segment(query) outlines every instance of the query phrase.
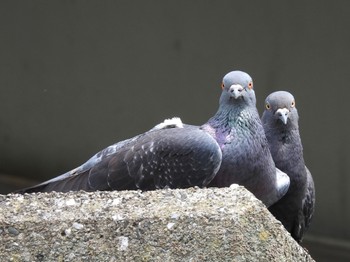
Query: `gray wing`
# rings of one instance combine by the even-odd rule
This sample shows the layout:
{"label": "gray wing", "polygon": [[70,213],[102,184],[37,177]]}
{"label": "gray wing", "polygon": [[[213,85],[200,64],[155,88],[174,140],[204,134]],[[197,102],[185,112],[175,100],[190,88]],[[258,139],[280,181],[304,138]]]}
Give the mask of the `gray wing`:
{"label": "gray wing", "polygon": [[307,184],[306,195],[303,201],[303,212],[305,223],[305,230],[309,228],[314,212],[315,202],[315,188],[313,179],[311,173],[307,167],[304,168],[306,168],[307,176]]}
{"label": "gray wing", "polygon": [[296,223],[293,230],[292,235],[296,240],[296,241],[301,242],[305,233],[309,227],[313,216],[315,203],[315,191],[314,182],[311,174],[308,168],[305,166],[306,171],[307,175],[307,182],[305,195],[302,201],[302,207],[298,214],[298,219],[294,222]]}
{"label": "gray wing", "polygon": [[104,149],[93,156],[90,159],[80,166],[61,175],[37,185],[38,186],[44,185],[50,183],[59,181],[64,179],[68,179],[79,174],[81,174],[87,171],[100,162],[108,156],[113,154],[117,152],[131,143],[139,139],[147,133],[151,132],[155,130],[174,128],[182,128],[185,126],[191,126],[189,125],[184,125],[179,117],[174,117],[170,119],[166,119],[162,122],[153,127],[152,129],[144,133],[129,139],[124,140],[116,143]]}
{"label": "gray wing", "polygon": [[21,191],[22,193],[27,192],[42,192],[57,191],[64,192],[78,190],[94,191],[97,190],[128,190],[137,189],[148,190],[167,187],[172,188],[184,188],[194,186],[206,186],[213,178],[220,167],[222,157],[220,148],[216,141],[208,134],[199,128],[192,126],[186,126],[183,128],[177,128],[153,129],[148,132],[128,140],[123,141],[107,148],[94,156],[82,166],[57,178],[48,181],[40,185]]}

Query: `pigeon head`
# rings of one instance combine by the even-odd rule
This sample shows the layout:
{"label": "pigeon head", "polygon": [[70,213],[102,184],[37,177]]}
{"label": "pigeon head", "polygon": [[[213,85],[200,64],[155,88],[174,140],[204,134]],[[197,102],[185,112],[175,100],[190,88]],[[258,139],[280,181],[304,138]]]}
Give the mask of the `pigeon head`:
{"label": "pigeon head", "polygon": [[292,94],[288,92],[284,91],[279,91],[271,93],[266,99],[265,102],[265,110],[263,114],[263,122],[267,121],[267,120],[276,122],[283,125],[292,124],[297,124],[298,120],[298,115],[297,110],[295,106],[295,100]]}
{"label": "pigeon head", "polygon": [[222,94],[220,100],[220,104],[229,104],[229,105],[242,103],[246,103],[251,104],[255,106],[256,102],[255,93],[253,87],[253,82],[251,77],[247,73],[240,71],[233,71],[226,74],[223,79],[222,84]]}

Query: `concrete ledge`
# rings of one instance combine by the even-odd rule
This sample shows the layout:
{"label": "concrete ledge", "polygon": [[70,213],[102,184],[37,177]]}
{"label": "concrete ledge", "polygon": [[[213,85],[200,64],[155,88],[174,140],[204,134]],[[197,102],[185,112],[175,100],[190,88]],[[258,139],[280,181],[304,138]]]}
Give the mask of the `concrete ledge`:
{"label": "concrete ledge", "polygon": [[113,192],[94,192],[48,193],[0,196],[0,261],[313,261],[311,257],[292,239],[279,222],[275,220],[262,203],[242,187],[234,185],[229,188],[220,189],[212,188],[208,189],[164,190],[145,192],[135,191]]}

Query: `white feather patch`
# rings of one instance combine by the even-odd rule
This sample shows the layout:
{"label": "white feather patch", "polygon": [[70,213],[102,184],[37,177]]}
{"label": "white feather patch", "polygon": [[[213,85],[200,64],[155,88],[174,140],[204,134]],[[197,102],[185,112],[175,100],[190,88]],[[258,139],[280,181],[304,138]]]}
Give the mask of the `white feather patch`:
{"label": "white feather patch", "polygon": [[151,129],[154,130],[169,128],[183,128],[183,124],[180,118],[178,117],[174,117],[170,119],[166,119],[161,123],[157,125],[153,128]]}

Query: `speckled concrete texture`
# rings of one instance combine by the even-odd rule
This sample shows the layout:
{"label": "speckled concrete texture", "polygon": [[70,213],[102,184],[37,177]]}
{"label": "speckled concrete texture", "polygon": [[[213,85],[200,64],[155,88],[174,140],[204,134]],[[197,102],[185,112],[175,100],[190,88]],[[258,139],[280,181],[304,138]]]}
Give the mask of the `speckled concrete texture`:
{"label": "speckled concrete texture", "polygon": [[313,261],[304,249],[298,245],[268,211],[262,203],[242,187],[233,184],[230,188],[160,190],[147,192],[135,191],[111,192],[96,192],[46,193],[0,196],[0,261],[294,261]]}

